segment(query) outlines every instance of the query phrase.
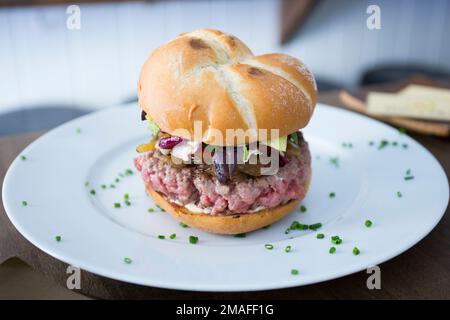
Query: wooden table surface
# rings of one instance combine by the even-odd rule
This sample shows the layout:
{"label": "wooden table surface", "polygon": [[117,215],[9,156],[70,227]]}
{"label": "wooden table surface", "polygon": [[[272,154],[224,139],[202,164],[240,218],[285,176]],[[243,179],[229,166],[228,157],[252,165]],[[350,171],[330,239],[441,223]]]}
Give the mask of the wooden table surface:
{"label": "wooden table surface", "polygon": [[[249,298],[302,299],[450,299],[450,228],[449,207],[437,227],[431,233],[415,246],[394,259],[380,265],[382,290],[367,290],[366,283],[368,274],[361,272],[338,279],[308,286],[268,291],[236,293],[218,293],[179,291],[146,287],[129,284],[105,278],[83,271],[80,293],[93,297],[106,298],[127,298],[168,299],[187,298],[220,299],[224,298],[233,299]],[[43,274],[62,286],[66,283],[66,264],[49,256],[35,247],[22,237],[10,223],[4,212],[3,205],[0,205],[0,264],[13,256],[17,257],[32,267],[37,272]],[[8,167],[14,158],[21,150],[38,137],[42,133],[36,133],[19,136],[0,138],[0,182],[3,183],[3,178]],[[426,136],[411,135],[418,141],[426,147],[440,162],[448,177],[450,173],[450,141]],[[339,105],[337,92],[321,95],[320,101],[328,104]]]}

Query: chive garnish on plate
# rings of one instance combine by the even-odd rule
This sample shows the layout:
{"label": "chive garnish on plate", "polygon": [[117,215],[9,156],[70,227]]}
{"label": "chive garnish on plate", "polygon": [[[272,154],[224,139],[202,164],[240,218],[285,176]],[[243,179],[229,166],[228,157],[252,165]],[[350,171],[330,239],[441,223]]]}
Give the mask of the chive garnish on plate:
{"label": "chive garnish on plate", "polygon": [[337,236],[332,236],[331,238],[331,242],[336,245],[340,245],[342,243],[342,239],[339,236],[335,235]]}
{"label": "chive garnish on plate", "polygon": [[322,224],[320,223],[314,223],[316,224],[309,225],[309,229],[312,230],[316,231],[317,230],[322,227]]}
{"label": "chive garnish on plate", "polygon": [[275,247],[271,244],[265,244],[264,247],[269,250],[271,250]]}
{"label": "chive garnish on plate", "polygon": [[129,257],[124,257],[124,262],[127,264],[131,264],[132,263],[132,259],[128,258]]}
{"label": "chive garnish on plate", "polygon": [[336,248],[334,247],[330,247],[329,252],[330,254],[334,254],[336,252]]}
{"label": "chive garnish on plate", "polygon": [[318,233],[316,236],[317,239],[324,239],[325,237],[326,236],[322,233]]}
{"label": "chive garnish on plate", "polygon": [[285,247],[285,252],[287,253],[291,252],[292,248],[292,247],[293,246],[289,245]]}
{"label": "chive garnish on plate", "polygon": [[58,242],[61,242],[62,238],[60,235],[56,235],[58,236],[55,236],[55,240]]}
{"label": "chive garnish on plate", "polygon": [[199,237],[195,236],[190,235],[189,238],[189,243],[193,244],[197,244],[199,239],[197,238]]}
{"label": "chive garnish on plate", "polygon": [[389,143],[387,140],[381,140],[378,147],[378,150],[380,150],[386,147]]}
{"label": "chive garnish on plate", "polygon": [[339,158],[337,157],[331,157],[330,159],[330,163],[337,167],[339,167]]}
{"label": "chive garnish on plate", "polygon": [[298,275],[299,273],[300,272],[296,269],[291,269],[291,275]]}
{"label": "chive garnish on plate", "polygon": [[359,255],[360,254],[360,250],[356,247],[354,247],[352,252],[353,252],[354,255]]}
{"label": "chive garnish on plate", "polygon": [[370,228],[372,225],[372,221],[370,220],[366,220],[364,224],[365,224],[366,227]]}
{"label": "chive garnish on plate", "polygon": [[22,206],[27,206],[28,204],[28,202],[24,200],[21,202]]}

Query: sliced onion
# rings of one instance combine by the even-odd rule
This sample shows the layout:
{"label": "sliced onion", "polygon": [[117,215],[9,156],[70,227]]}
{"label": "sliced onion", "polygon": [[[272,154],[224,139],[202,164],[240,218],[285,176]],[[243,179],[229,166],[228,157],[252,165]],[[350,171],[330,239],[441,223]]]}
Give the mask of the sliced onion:
{"label": "sliced onion", "polygon": [[223,183],[227,182],[230,178],[232,173],[236,170],[237,166],[237,159],[236,148],[232,148],[217,148],[216,149],[212,158],[213,165],[216,176],[219,182]]}
{"label": "sliced onion", "polygon": [[158,144],[161,149],[171,149],[184,140],[180,137],[176,136],[168,136],[170,137],[165,137],[160,139]]}

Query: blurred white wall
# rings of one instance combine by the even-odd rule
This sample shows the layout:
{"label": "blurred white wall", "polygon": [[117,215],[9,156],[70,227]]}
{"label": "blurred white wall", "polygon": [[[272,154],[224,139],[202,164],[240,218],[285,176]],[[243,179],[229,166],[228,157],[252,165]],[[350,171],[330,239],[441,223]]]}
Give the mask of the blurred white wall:
{"label": "blurred white wall", "polygon": [[[134,95],[140,67],[151,50],[182,32],[204,27],[212,27],[234,34],[243,40],[257,54],[274,51],[283,51],[299,57],[317,74],[347,86],[356,85],[361,70],[385,61],[420,62],[450,70],[450,3],[446,0],[425,1],[421,0],[378,1],[348,0],[323,0],[294,39],[284,47],[278,46],[279,5],[277,0],[221,0],[217,1],[170,1],[143,3],[137,2],[81,5],[81,30],[70,30],[66,28],[66,6],[11,8],[0,8],[0,113],[16,108],[53,103],[75,104],[95,109],[117,104]],[[382,30],[370,31],[366,28],[366,7],[372,3],[380,5],[382,12]]]}

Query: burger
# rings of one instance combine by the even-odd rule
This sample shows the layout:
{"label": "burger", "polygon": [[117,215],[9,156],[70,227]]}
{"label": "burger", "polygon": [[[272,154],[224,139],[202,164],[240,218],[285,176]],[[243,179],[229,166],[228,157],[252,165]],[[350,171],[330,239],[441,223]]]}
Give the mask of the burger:
{"label": "burger", "polygon": [[148,142],[139,145],[135,166],[141,173],[147,193],[152,197],[156,204],[184,224],[213,233],[224,234],[240,234],[268,226],[291,212],[305,198],[311,179],[311,154],[300,130],[307,125],[313,113],[317,97],[317,89],[313,75],[302,62],[293,57],[283,54],[268,54],[255,56],[245,44],[236,37],[217,30],[202,29],[185,33],[153,51],[142,67],[138,87],[139,106],[142,110],[142,120],[147,122],[151,132]]}

